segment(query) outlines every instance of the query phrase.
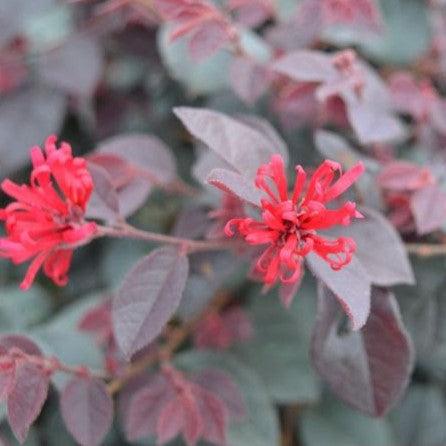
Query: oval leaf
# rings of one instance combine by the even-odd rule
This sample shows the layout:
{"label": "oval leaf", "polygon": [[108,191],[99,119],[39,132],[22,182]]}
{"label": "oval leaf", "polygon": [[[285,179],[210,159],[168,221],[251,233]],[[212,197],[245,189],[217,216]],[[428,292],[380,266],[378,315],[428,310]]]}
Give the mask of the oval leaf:
{"label": "oval leaf", "polygon": [[350,263],[339,271],[332,270],[328,264],[315,254],[311,253],[306,258],[309,268],[318,279],[333,292],[347,315],[351,321],[353,330],[359,330],[365,323],[370,311],[370,303],[371,283],[367,273],[360,264],[355,256]]}
{"label": "oval leaf", "polygon": [[93,192],[89,201],[86,214],[90,218],[94,218],[104,220],[113,224],[119,217],[119,200],[111,179],[109,175],[105,169],[93,163],[88,163],[88,169],[93,179],[94,187]]}
{"label": "oval leaf", "polygon": [[168,146],[158,138],[152,135],[136,134],[130,134],[121,136],[114,137],[102,142],[97,148],[98,152],[117,155],[131,164],[135,170],[151,184],[168,183],[176,178],[176,167],[175,160]]}
{"label": "oval leaf", "polygon": [[235,196],[241,200],[251,204],[259,208],[260,204],[261,194],[259,190],[255,188],[251,182],[247,181],[244,177],[237,173],[226,169],[213,169],[207,178],[207,182],[223,191]]}
{"label": "oval leaf", "polygon": [[413,366],[414,354],[411,340],[403,324],[395,297],[388,290],[373,288],[371,311],[368,321],[360,332],[339,333],[339,325],[341,321],[339,307],[333,294],[327,287],[320,285],[318,292],[318,312],[313,332],[311,352],[312,361],[319,374],[326,380],[335,394],[342,400],[361,411],[372,416],[382,416],[397,402],[408,384]]}
{"label": "oval leaf", "polygon": [[150,255],[141,259],[127,275],[121,288],[113,303],[113,320],[117,341],[124,354],[129,357],[134,353],[147,345],[158,336],[165,325],[176,310],[180,302],[187,278],[189,266],[188,258],[176,249],[171,247],[155,249]]}
{"label": "oval leaf", "polygon": [[[258,167],[266,162],[268,162],[272,154],[277,152],[279,148],[272,147],[270,139],[252,127],[244,124],[221,113],[206,109],[183,107],[173,109],[175,113],[192,135],[204,143],[235,170],[249,179],[254,178]],[[286,153],[282,153],[286,162],[287,158]]]}
{"label": "oval leaf", "polygon": [[367,273],[372,283],[381,286],[392,286],[398,284],[415,284],[414,276],[407,252],[399,235],[389,221],[380,213],[371,209],[361,209],[361,213],[363,213],[366,218],[354,221],[349,227],[336,228],[329,233],[337,237],[341,235],[353,238],[357,245],[357,250],[355,255],[359,262]]}
{"label": "oval leaf", "polygon": [[42,368],[35,364],[27,362],[21,362],[17,364],[15,372],[15,382],[9,394],[7,402],[8,420],[12,430],[18,440],[22,443],[25,441],[28,431],[31,425],[40,413],[47,397],[49,385],[49,376]]}
{"label": "oval leaf", "polygon": [[446,223],[446,193],[436,185],[431,185],[419,190],[415,192],[411,199],[410,206],[413,213],[418,234],[424,235],[441,228]]}
{"label": "oval leaf", "polygon": [[113,402],[103,382],[97,379],[77,377],[69,382],[62,392],[60,401],[62,416],[68,430],[79,443],[83,446],[96,446],[101,444],[103,439],[110,429],[113,418]]}

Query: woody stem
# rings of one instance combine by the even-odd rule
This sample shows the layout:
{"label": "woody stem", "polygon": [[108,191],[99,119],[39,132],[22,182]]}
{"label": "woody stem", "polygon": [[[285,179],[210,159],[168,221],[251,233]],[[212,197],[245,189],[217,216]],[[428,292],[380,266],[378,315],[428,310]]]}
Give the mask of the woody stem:
{"label": "woody stem", "polygon": [[142,230],[123,222],[114,227],[98,226],[98,232],[96,237],[101,237],[106,236],[118,238],[126,238],[166,244],[175,245],[183,249],[188,253],[196,252],[224,250],[233,249],[236,243],[225,240],[209,241],[203,240],[203,241],[187,239],[163,234]]}
{"label": "woody stem", "polygon": [[416,255],[420,257],[425,257],[446,256],[446,244],[439,244],[417,243],[406,243],[406,248],[408,253],[411,254]]}
{"label": "woody stem", "polygon": [[114,395],[122,389],[128,381],[141,373],[148,368],[170,357],[187,339],[196,327],[197,323],[209,314],[220,310],[227,305],[231,298],[228,294],[217,294],[210,304],[196,317],[181,326],[168,329],[166,335],[166,341],[157,349],[148,353],[139,359],[129,364],[121,375],[108,383],[107,388],[110,395]]}

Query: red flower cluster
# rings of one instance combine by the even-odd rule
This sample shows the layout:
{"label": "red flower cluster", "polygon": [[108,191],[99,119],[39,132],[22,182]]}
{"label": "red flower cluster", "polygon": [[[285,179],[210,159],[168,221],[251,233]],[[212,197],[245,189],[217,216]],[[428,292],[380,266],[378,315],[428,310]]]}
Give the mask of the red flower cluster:
{"label": "red flower cluster", "polygon": [[[234,236],[234,227],[250,245],[268,245],[255,263],[254,271],[266,285],[273,285],[278,279],[284,284],[294,284],[301,278],[303,258],[312,251],[321,257],[335,270],[339,270],[350,262],[357,246],[351,238],[342,237],[332,240],[317,234],[319,230],[324,230],[336,225],[349,225],[352,218],[361,218],[362,216],[356,209],[355,203],[349,201],[337,209],[329,209],[326,205],[348,189],[364,171],[363,163],[359,163],[342,175],[340,165],[334,161],[326,160],[318,167],[311,178],[305,191],[306,174],[301,166],[296,166],[297,177],[293,193],[289,195],[284,163],[280,155],[272,155],[271,161],[258,169],[255,184],[267,194],[268,198],[261,201],[262,211],[261,222],[249,217],[232,219],[227,223],[225,231],[228,236]],[[276,191],[271,190],[270,181],[275,185]],[[335,180],[336,173],[341,175]]]}
{"label": "red flower cluster", "polygon": [[67,273],[71,262],[73,249],[89,240],[96,232],[96,223],[84,221],[84,216],[89,198],[93,189],[93,182],[83,158],[73,157],[70,145],[63,142],[58,150],[56,145],[57,139],[54,135],[46,139],[44,151],[39,147],[32,148],[31,155],[33,166],[29,185],[19,185],[8,179],[4,180],[1,185],[2,190],[16,201],[0,210],[0,220],[5,221],[6,237],[0,238],[0,257],[7,258],[17,265],[33,258],[21,286],[25,290],[31,286],[38,271],[42,266],[46,275],[61,287],[67,283]]}

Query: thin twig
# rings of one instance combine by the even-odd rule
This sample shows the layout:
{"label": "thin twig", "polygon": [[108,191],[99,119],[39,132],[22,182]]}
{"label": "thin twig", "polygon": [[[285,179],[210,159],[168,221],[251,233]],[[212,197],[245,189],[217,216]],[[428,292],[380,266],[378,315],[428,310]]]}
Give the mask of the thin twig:
{"label": "thin twig", "polygon": [[221,293],[216,295],[212,302],[199,315],[188,322],[178,327],[171,328],[166,335],[167,339],[163,345],[154,351],[151,351],[141,358],[128,365],[122,375],[114,379],[108,383],[107,388],[110,395],[114,395],[124,387],[126,383],[143,372],[150,367],[170,357],[188,338],[196,326],[198,322],[211,313],[218,311],[227,305],[231,298],[230,296],[224,293]]}
{"label": "thin twig", "polygon": [[209,251],[214,251],[234,249],[236,245],[235,243],[227,240],[208,241],[204,240],[194,240],[182,238],[138,229],[126,223],[122,223],[118,226],[114,227],[98,226],[98,231],[96,237],[110,236],[110,237],[134,239],[139,240],[176,245],[183,248],[187,253]]}
{"label": "thin twig", "polygon": [[406,243],[406,248],[409,254],[418,255],[416,256],[423,257],[446,256],[446,244],[435,244],[413,243]]}

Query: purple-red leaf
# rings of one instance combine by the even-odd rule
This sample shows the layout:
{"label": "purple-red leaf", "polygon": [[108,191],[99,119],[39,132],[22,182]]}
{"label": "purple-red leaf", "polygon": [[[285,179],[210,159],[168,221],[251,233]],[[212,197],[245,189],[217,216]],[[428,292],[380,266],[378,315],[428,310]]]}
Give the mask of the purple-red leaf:
{"label": "purple-red leaf", "polygon": [[90,160],[104,168],[110,175],[118,195],[120,210],[123,216],[129,216],[134,212],[145,202],[153,186],[168,184],[176,178],[176,167],[175,160],[170,150],[161,140],[154,136],[139,134],[130,134],[111,138],[102,142],[95,153],[90,156]]}
{"label": "purple-red leaf", "polygon": [[233,171],[218,168],[211,171],[207,178],[207,182],[225,192],[235,196],[243,201],[251,204],[256,207],[260,207],[260,200],[262,195],[259,190],[254,187],[254,184],[241,175]]}
{"label": "purple-red leaf", "polygon": [[177,249],[170,247],[155,249],[150,254],[139,261],[127,275],[119,292],[113,303],[113,321],[118,344],[124,354],[128,357],[148,344],[159,335],[165,325],[178,308],[187,279],[189,266],[187,256],[181,253]]}
{"label": "purple-red leaf", "polygon": [[394,116],[380,104],[373,105],[363,101],[355,100],[349,102],[346,108],[350,124],[357,134],[359,141],[363,144],[369,144],[382,141],[389,142],[398,141],[404,138],[405,134],[405,130],[399,119]]}
{"label": "purple-red leaf", "polygon": [[301,50],[287,54],[276,61],[272,68],[276,71],[298,81],[319,82],[324,82],[330,80],[337,75],[335,68],[332,65],[330,55],[326,54],[322,52],[306,50]]}
{"label": "purple-red leaf", "polygon": [[90,218],[94,218],[104,220],[113,224],[119,217],[119,199],[110,176],[105,169],[93,163],[89,163],[88,168],[93,180],[94,186],[93,192],[89,201],[86,214]]}
{"label": "purple-red leaf", "polygon": [[359,261],[373,284],[381,286],[392,286],[398,284],[414,284],[415,281],[411,265],[404,245],[398,233],[387,219],[378,212],[371,209],[361,209],[361,213],[363,213],[366,218],[354,221],[349,227],[335,228],[330,234],[336,236],[346,236],[354,239],[357,246],[356,257]]}
{"label": "purple-red leaf", "polygon": [[176,178],[176,164],[172,153],[168,146],[158,138],[152,135],[136,134],[125,135],[114,137],[102,142],[96,150],[100,153],[104,153],[117,155],[130,163],[137,172],[144,176],[146,180],[155,184],[168,183]]}
{"label": "purple-red leaf", "polygon": [[201,371],[194,376],[193,381],[203,388],[214,394],[224,402],[228,411],[229,415],[233,420],[238,421],[242,420],[246,415],[247,411],[243,397],[237,386],[231,378],[225,373],[220,370],[214,369],[206,369]]}
{"label": "purple-red leaf", "polygon": [[[158,444],[163,445],[177,436],[183,427],[185,416],[184,409],[178,399],[171,399],[163,408],[159,415],[157,422],[156,431],[158,439]],[[193,434],[194,438],[197,435]]]}
{"label": "purple-red leaf", "polygon": [[366,271],[361,265],[357,258],[353,257],[351,262],[341,270],[337,271],[332,270],[326,262],[315,254],[310,253],[306,258],[309,267],[315,276],[333,292],[345,312],[351,321],[353,330],[358,330],[366,323],[370,310],[370,304],[371,282]]}
{"label": "purple-red leaf", "polygon": [[71,380],[63,390],[60,401],[62,416],[68,430],[73,436],[77,442],[84,446],[97,446],[101,444],[103,439],[110,429],[113,418],[113,403],[111,398],[104,383],[100,380],[87,377],[76,377]]}
{"label": "purple-red leaf", "polygon": [[71,39],[62,45],[50,51],[45,51],[37,60],[37,72],[44,82],[51,86],[56,87],[76,96],[90,97],[93,93],[100,79],[103,66],[103,57],[101,48],[97,41],[90,37],[83,36]]}
{"label": "purple-red leaf", "polygon": [[234,91],[243,101],[249,105],[254,104],[267,90],[271,82],[271,78],[266,68],[252,60],[245,57],[236,57],[232,63],[230,70],[230,77],[231,85]]}
{"label": "purple-red leaf", "polygon": [[196,396],[199,408],[202,414],[203,430],[203,438],[211,443],[219,445],[226,445],[226,432],[228,413],[224,403],[210,392],[200,388],[196,390]]}
{"label": "purple-red leaf", "polygon": [[318,296],[318,309],[316,321],[313,331],[311,353],[313,363],[318,372],[329,384],[333,392],[341,399],[361,411],[372,416],[381,416],[388,412],[401,396],[409,381],[413,366],[413,349],[411,340],[403,325],[395,297],[387,290],[374,288],[372,294],[372,303],[369,319],[360,332],[339,333],[342,319],[336,299],[332,292],[324,286],[320,284]]}
{"label": "purple-red leaf", "polygon": [[0,347],[6,350],[13,348],[17,348],[30,355],[34,355],[41,356],[41,351],[37,345],[33,341],[26,337],[21,335],[17,335],[11,334],[13,335],[5,335],[0,337]]}
{"label": "purple-red leaf", "polygon": [[49,376],[39,365],[24,361],[16,364],[14,384],[9,394],[7,402],[8,420],[12,430],[18,440],[22,443],[25,441],[29,428],[39,415],[46,400],[49,386]]}
{"label": "purple-red leaf", "polygon": [[272,147],[271,140],[260,132],[249,126],[221,113],[206,109],[179,107],[174,110],[175,113],[192,135],[204,143],[221,158],[225,161],[236,171],[249,179],[253,179],[259,166],[269,161],[272,154],[280,151],[286,162],[288,158],[287,153],[282,148]]}
{"label": "purple-red leaf", "polygon": [[377,181],[380,187],[386,190],[395,191],[401,191],[405,192],[410,191],[415,191],[429,185],[433,184],[435,180],[433,175],[429,169],[408,161],[402,160],[396,160],[388,163],[384,166],[377,177]]}
{"label": "purple-red leaf", "polygon": [[219,21],[215,20],[214,21],[210,21],[202,26],[191,38],[189,44],[189,48],[192,59],[199,61],[208,57],[215,53],[219,49],[227,42],[229,38],[225,25]]}
{"label": "purple-red leaf", "polygon": [[152,435],[155,435],[157,430],[157,424],[161,409],[166,402],[172,397],[172,392],[168,387],[164,379],[158,375],[154,377],[149,384],[137,390],[130,400],[127,409],[124,413],[125,419],[125,430],[127,438],[132,441]]}
{"label": "purple-red leaf", "polygon": [[415,192],[412,197],[410,204],[412,212],[414,216],[416,227],[418,234],[423,235],[439,229],[446,223],[446,193],[436,185],[430,185]]}

